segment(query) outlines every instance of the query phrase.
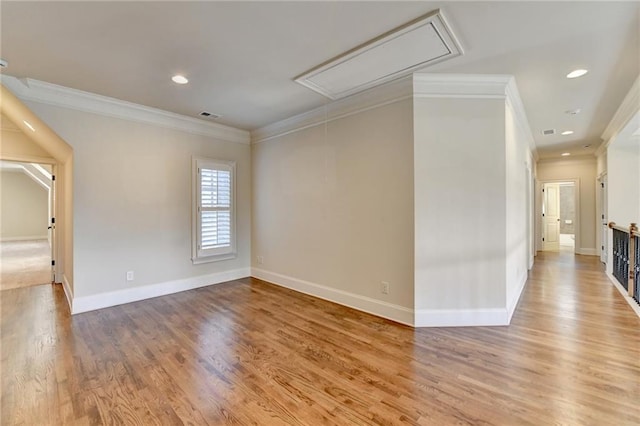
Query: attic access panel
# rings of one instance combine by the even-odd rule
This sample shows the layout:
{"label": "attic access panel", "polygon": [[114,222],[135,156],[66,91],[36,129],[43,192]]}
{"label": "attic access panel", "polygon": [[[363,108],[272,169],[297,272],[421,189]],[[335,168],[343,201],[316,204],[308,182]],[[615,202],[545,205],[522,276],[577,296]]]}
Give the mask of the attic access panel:
{"label": "attic access panel", "polygon": [[381,84],[407,75],[420,68],[462,55],[463,50],[439,9],[392,30],[324,63],[297,77],[295,81],[333,100],[339,99]]}

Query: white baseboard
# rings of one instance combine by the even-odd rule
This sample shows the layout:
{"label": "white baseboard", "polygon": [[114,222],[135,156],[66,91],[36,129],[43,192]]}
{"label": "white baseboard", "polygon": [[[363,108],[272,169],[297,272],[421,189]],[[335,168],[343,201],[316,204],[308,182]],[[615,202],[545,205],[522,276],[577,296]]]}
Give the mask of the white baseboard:
{"label": "white baseboard", "polygon": [[291,277],[258,268],[251,268],[251,276],[277,285],[332,302],[407,325],[413,326],[414,322],[414,311],[409,308],[337,289]]}
{"label": "white baseboard", "polygon": [[513,315],[515,311],[516,307],[524,289],[526,282],[528,278],[528,274],[524,273],[520,278],[517,286],[516,293],[509,302],[507,306],[508,320],[507,324],[510,324]]}
{"label": "white baseboard", "polygon": [[608,271],[607,270],[606,274],[614,286],[621,294],[634,311],[639,318],[640,316],[640,305],[637,304],[633,298],[628,295],[628,291],[621,285],[613,275],[613,274]]}
{"label": "white baseboard", "polygon": [[528,277],[525,272],[518,280],[516,291],[506,308],[463,309],[420,309],[415,311],[415,327],[449,327],[472,326],[505,326],[509,325],[525,286]]}
{"label": "white baseboard", "polygon": [[64,292],[69,306],[70,312],[73,312],[72,304],[73,298],[73,294],[72,287],[69,282],[66,276],[66,275],[63,274],[62,280],[63,290]]}
{"label": "white baseboard", "polygon": [[45,236],[30,236],[10,237],[6,237],[0,238],[0,242],[7,242],[26,241],[47,240],[48,240],[48,235],[43,235]]}
{"label": "white baseboard", "polygon": [[576,253],[582,255],[598,256],[600,255],[597,249],[593,248],[578,248],[580,249],[576,250]]}
{"label": "white baseboard", "polygon": [[415,311],[415,327],[449,327],[472,326],[502,326],[509,325],[510,315],[506,308],[489,308],[485,309],[421,309]]}
{"label": "white baseboard", "polygon": [[249,267],[239,269],[221,272],[200,276],[165,282],[143,286],[130,288],[88,296],[79,297],[73,298],[72,309],[72,314],[76,314],[137,301],[166,295],[225,282],[250,276],[252,271]]}

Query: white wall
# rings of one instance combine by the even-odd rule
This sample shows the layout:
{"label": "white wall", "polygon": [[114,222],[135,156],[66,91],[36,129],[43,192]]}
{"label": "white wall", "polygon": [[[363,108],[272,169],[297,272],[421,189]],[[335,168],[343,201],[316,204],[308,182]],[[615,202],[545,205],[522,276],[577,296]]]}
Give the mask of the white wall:
{"label": "white wall", "polygon": [[524,286],[530,261],[532,192],[530,187],[534,171],[530,148],[531,136],[513,77],[498,75],[443,75],[414,73],[414,133],[415,275],[416,325],[431,326],[508,324]]}
{"label": "white wall", "polygon": [[[576,253],[590,255],[598,255],[596,236],[596,158],[592,156],[555,159],[544,159],[537,162],[537,174],[539,182],[550,181],[556,181],[578,179],[580,188],[579,193],[580,221],[576,236],[576,242],[580,245],[576,247]],[[536,211],[537,220],[540,220],[542,214],[540,205],[538,205]]]}
{"label": "white wall", "polygon": [[[231,271],[245,270],[248,275],[250,250],[250,148],[248,144],[226,142],[207,137],[161,127],[30,101],[27,105],[73,148],[73,183],[65,185],[63,189],[73,193],[73,265],[74,299],[121,291],[129,291],[144,286],[167,283],[187,285],[194,279]],[[237,161],[237,259],[197,265],[191,263],[191,156],[198,156]],[[135,271],[135,280],[128,283],[125,279],[128,270]],[[143,289],[134,294],[148,297],[154,293]],[[126,300],[128,296],[111,300]]]}
{"label": "white wall", "polygon": [[[407,319],[405,309],[413,308],[413,146],[412,101],[403,100],[263,141],[252,146],[253,182],[253,225],[252,229],[253,275],[286,286],[404,322],[412,321],[412,315]],[[390,294],[381,294],[381,281],[390,283]],[[263,265],[256,262],[257,256],[263,256]]]}
{"label": "white wall", "polygon": [[505,307],[505,298],[506,238],[505,133],[504,99],[468,99],[416,98],[414,102],[415,152],[414,162],[415,232],[415,310],[476,309]]}
{"label": "white wall", "polygon": [[527,271],[531,265],[533,230],[532,224],[533,206],[532,158],[526,133],[523,129],[510,102],[506,102],[505,111],[505,142],[506,154],[505,158],[506,170],[506,259],[506,299],[508,308],[514,308],[520,295],[527,278]]}
{"label": "white wall", "polygon": [[48,233],[48,191],[27,175],[21,171],[1,171],[0,176],[0,240],[5,241],[47,239]]}
{"label": "white wall", "polygon": [[612,140],[607,149],[608,191],[608,209],[609,221],[613,221],[621,226],[628,227],[630,223],[640,223],[640,135],[634,135],[640,128],[640,113],[637,113],[616,137]]}

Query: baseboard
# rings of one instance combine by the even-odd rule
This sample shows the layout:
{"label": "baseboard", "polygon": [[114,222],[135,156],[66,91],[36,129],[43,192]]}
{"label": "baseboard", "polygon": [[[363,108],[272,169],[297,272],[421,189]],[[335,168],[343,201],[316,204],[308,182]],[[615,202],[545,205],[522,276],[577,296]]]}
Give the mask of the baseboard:
{"label": "baseboard", "polygon": [[356,294],[276,273],[258,268],[251,268],[251,276],[280,286],[345,306],[374,315],[407,325],[413,326],[414,322],[414,313],[412,309]]}
{"label": "baseboard", "polygon": [[576,250],[576,253],[582,255],[599,256],[599,253],[597,249],[593,248],[580,248]]}
{"label": "baseboard", "polygon": [[200,276],[137,287],[130,288],[88,296],[74,298],[72,305],[72,314],[76,314],[109,307],[157,297],[220,283],[247,277],[251,275],[251,268],[242,268],[240,269],[221,272]]}
{"label": "baseboard", "polygon": [[415,311],[415,327],[449,327],[472,326],[504,326],[509,325],[510,317],[508,309],[504,308],[488,308],[484,309],[421,309]]}
{"label": "baseboard", "polygon": [[66,275],[63,274],[62,281],[63,290],[64,292],[69,306],[70,312],[73,312],[72,304],[73,298],[72,286],[70,284],[66,276]]}
{"label": "baseboard", "polygon": [[507,306],[508,320],[507,324],[510,324],[511,320],[516,308],[525,286],[528,278],[528,273],[524,273],[520,278],[516,292],[516,293],[509,302]]}
{"label": "baseboard", "polygon": [[640,306],[633,298],[628,295],[628,291],[623,287],[611,273],[607,271],[606,274],[614,286],[621,294],[627,302],[631,307],[638,317],[640,317]]}
{"label": "baseboard", "polygon": [[26,241],[47,240],[48,240],[48,235],[43,235],[45,236],[32,236],[10,237],[6,237],[0,238],[0,242],[7,242]]}

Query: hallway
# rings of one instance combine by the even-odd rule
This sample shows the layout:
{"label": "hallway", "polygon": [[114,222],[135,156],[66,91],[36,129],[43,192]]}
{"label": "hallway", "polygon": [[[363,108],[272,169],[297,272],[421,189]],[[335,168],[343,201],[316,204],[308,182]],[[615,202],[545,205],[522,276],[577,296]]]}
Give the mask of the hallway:
{"label": "hallway", "polygon": [[606,277],[597,257],[560,252],[540,252],[510,326],[498,327],[414,329],[250,278],[70,317],[60,286],[38,286],[1,292],[2,372],[2,402],[0,424],[222,424],[405,424],[438,425],[458,424],[533,425],[640,425],[640,321]]}

